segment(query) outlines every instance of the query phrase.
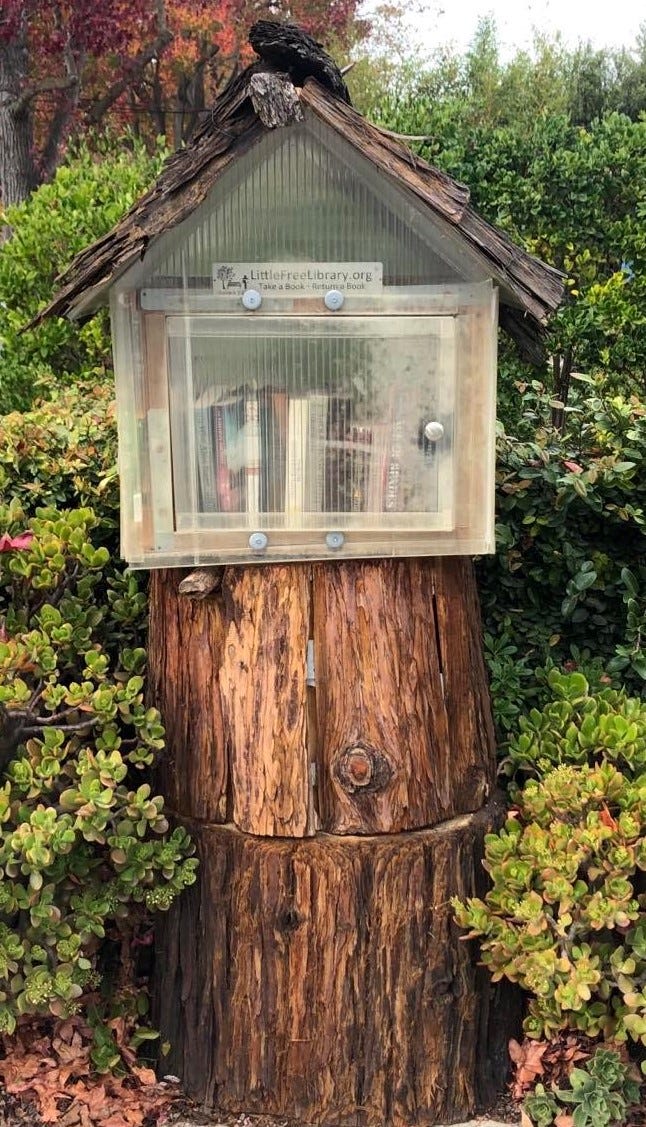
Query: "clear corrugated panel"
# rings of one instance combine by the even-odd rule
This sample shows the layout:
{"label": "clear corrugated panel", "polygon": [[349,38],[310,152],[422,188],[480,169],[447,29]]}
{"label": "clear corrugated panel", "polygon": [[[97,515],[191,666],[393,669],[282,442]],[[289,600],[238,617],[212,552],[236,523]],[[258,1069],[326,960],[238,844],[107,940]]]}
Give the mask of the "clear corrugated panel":
{"label": "clear corrugated panel", "polygon": [[484,281],[488,272],[442,219],[431,217],[410,192],[392,183],[365,158],[327,126],[308,113],[306,122],[269,133],[219,178],[206,202],[187,220],[150,249],[143,266],[136,271],[139,285],[200,290],[212,288],[214,264],[224,262],[298,261],[305,262],[381,262],[386,286],[437,285]]}
{"label": "clear corrugated panel", "polygon": [[321,318],[265,317],[249,322],[241,336],[239,318],[168,317],[171,438],[177,528],[232,529],[250,525],[275,529],[390,528],[450,527],[452,520],[452,436],[455,371],[454,319],[449,317],[411,318]]}
{"label": "clear corrugated panel", "polygon": [[311,114],[304,123],[268,133],[217,181],[209,197],[187,221],[163,235],[113,287],[112,303],[119,416],[123,549],[132,566],[165,566],[213,562],[397,555],[475,553],[493,550],[493,459],[496,317],[491,280],[481,263],[455,232]]}

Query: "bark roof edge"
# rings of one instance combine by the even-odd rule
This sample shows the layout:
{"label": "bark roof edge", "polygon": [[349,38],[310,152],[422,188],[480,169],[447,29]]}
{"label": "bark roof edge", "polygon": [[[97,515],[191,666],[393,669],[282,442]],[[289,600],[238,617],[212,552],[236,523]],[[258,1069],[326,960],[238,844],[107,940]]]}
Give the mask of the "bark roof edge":
{"label": "bark roof edge", "polygon": [[[109,286],[146,251],[151,242],[189,216],[204,199],[225,168],[266,132],[249,98],[249,79],[263,67],[255,63],[233,81],[207,113],[191,144],[168,159],[156,183],[133,206],[112,230],[78,254],[58,280],[60,288],[50,303],[40,311],[29,327],[35,326],[48,316],[84,314],[99,306]],[[501,286],[501,305],[508,307],[508,315],[500,320],[526,351],[531,351],[550,313],[558,307],[565,291],[561,273],[521,249],[508,236],[482,219],[469,204],[469,189],[425,161],[388,133],[368,121],[309,77],[299,91],[301,103],[354,146],[382,172],[417,196],[430,210],[448,222],[490,267],[492,278]]]}

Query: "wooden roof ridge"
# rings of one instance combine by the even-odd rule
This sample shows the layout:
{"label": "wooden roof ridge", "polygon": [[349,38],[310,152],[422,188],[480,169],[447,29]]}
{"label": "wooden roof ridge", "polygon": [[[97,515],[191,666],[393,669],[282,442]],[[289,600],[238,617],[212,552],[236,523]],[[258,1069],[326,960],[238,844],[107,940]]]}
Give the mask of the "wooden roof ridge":
{"label": "wooden roof ridge", "polygon": [[[83,315],[96,307],[106,289],[131,265],[144,256],[150,244],[166,231],[178,225],[199,206],[227,167],[266,133],[249,97],[249,81],[265,65],[256,63],[232,81],[206,114],[190,145],[169,157],[156,182],[130,209],[114,228],[78,254],[58,280],[60,289],[34,320],[32,326],[52,315]],[[509,320],[510,332],[519,321],[518,312],[526,314],[524,334],[534,335],[563,299],[563,275],[516,245],[506,234],[484,221],[471,206],[469,189],[416,155],[402,142],[362,117],[358,112],[309,77],[299,91],[300,102],[400,186],[406,188],[438,216],[450,224],[481,257],[506,292],[503,301],[517,308],[515,317]]]}
{"label": "wooden roof ridge", "polygon": [[366,157],[409,189],[434,211],[449,222],[492,267],[492,273],[500,279],[514,295],[522,308],[542,324],[561,302],[564,294],[564,274],[527,252],[502,231],[485,221],[471,206],[469,189],[428,163],[386,131],[369,122],[343,101],[329,98],[319,85],[308,79],[301,93],[301,100],[311,107],[319,117],[357,147]]}

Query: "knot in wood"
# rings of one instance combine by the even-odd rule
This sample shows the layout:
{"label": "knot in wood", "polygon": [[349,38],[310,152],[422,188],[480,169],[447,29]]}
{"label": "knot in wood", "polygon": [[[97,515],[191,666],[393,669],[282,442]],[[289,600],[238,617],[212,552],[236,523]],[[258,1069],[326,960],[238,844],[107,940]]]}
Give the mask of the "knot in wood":
{"label": "knot in wood", "polygon": [[347,749],[341,756],[337,763],[335,772],[341,785],[347,793],[352,794],[356,792],[370,793],[383,789],[391,778],[392,770],[386,758],[381,752],[358,745]]}

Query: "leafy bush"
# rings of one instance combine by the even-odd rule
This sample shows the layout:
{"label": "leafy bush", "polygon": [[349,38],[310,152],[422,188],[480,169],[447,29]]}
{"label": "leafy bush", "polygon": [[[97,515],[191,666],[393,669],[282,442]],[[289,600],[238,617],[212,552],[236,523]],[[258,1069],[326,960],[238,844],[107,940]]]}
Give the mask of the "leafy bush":
{"label": "leafy bush", "polygon": [[124,943],[148,909],[164,909],[195,876],[191,844],[182,828],[169,835],[161,798],[153,795],[144,774],[164,742],[158,711],[146,707],[143,698],[144,649],[122,643],[135,637],[145,603],[133,577],[111,575],[108,549],[92,542],[97,521],[89,509],[61,512],[43,508],[29,519],[17,499],[0,510],[0,608],[3,618],[0,646],[0,765],[6,768],[6,780],[0,791],[0,1030],[12,1031],[19,1015],[49,1013],[65,1017],[94,999],[101,980],[101,941],[115,927]]}
{"label": "leafy bush", "polygon": [[90,374],[71,387],[47,387],[51,399],[37,403],[26,413],[13,412],[0,418],[0,496],[17,499],[28,515],[41,506],[68,507],[92,507],[96,519],[93,534],[104,544],[108,543],[114,556],[118,553],[119,496],[116,470],[117,452],[116,420],[113,390]]}
{"label": "leafy bush", "polygon": [[541,711],[534,709],[519,719],[519,732],[510,743],[503,769],[508,776],[513,774],[515,782],[528,776],[542,778],[549,770],[562,765],[592,765],[602,758],[613,763],[629,780],[646,773],[646,701],[628,696],[624,690],[604,689],[593,694],[585,677],[580,673],[562,674],[553,669],[547,679],[553,698]]}
{"label": "leafy bush", "polygon": [[572,1108],[572,1116],[567,1121],[573,1127],[610,1127],[624,1122],[627,1111],[639,1101],[639,1085],[630,1077],[629,1068],[614,1051],[599,1048],[592,1059],[583,1067],[572,1069],[569,1076],[569,1087],[565,1089],[553,1088],[550,1092],[539,1082],[533,1094],[524,1099],[523,1108],[536,1127],[551,1127],[558,1115],[561,1126],[565,1127],[564,1106]]}
{"label": "leafy bush", "polygon": [[[520,984],[532,996],[524,1028],[529,1036],[540,1037],[568,1028],[618,1041],[632,1040],[646,1047],[646,928],[642,874],[646,869],[646,774],[640,771],[646,733],[640,702],[587,697],[584,680],[577,673],[564,678],[552,673],[549,680],[557,696],[512,745],[511,764],[549,766],[543,778],[530,778],[516,796],[516,803],[503,830],[486,838],[485,865],[493,884],[485,898],[454,903],[459,924],[481,938],[482,958],[495,980],[505,977]],[[629,769],[623,775],[612,760]],[[560,735],[558,716],[566,715]],[[579,728],[576,715],[585,714]]]}
{"label": "leafy bush", "polygon": [[74,255],[111,228],[158,174],[163,154],[161,149],[151,157],[134,137],[111,142],[103,141],[95,153],[85,145],[78,146],[53,179],[33,193],[27,201],[0,216],[12,228],[12,237],[0,245],[0,414],[29,406],[36,394],[42,394],[47,376],[54,376],[57,382],[70,383],[78,373],[105,366],[110,360],[110,344],[105,311],[79,327],[59,318],[49,320],[34,331],[22,334],[21,329],[53,295],[56,277],[69,263]]}
{"label": "leafy bush", "polygon": [[[469,186],[475,207],[491,222],[507,230],[514,239],[567,274],[568,299],[550,326],[551,390],[567,400],[571,371],[600,372],[607,388],[643,393],[646,386],[646,231],[643,220],[646,209],[646,121],[639,111],[644,102],[630,97],[612,98],[580,124],[580,95],[573,98],[568,79],[580,61],[553,44],[540,43],[535,63],[522,53],[504,66],[500,61],[493,26],[483,22],[470,51],[461,59],[438,55],[433,68],[391,86],[391,91],[366,107],[373,120],[397,132],[424,137],[416,146],[420,154]],[[513,430],[513,421],[505,411],[511,402],[509,367],[501,366],[502,418]],[[617,106],[631,113],[605,112]]]}
{"label": "leafy bush", "polygon": [[545,700],[545,678],[536,678],[536,670],[573,662],[597,681],[620,676],[632,690],[642,691],[646,674],[646,407],[634,399],[601,397],[587,382],[580,382],[581,395],[567,415],[568,427],[563,435],[550,424],[549,398],[539,384],[523,388],[523,432],[519,438],[500,432],[497,445],[497,555],[479,560],[478,569],[489,665],[495,681],[494,703],[501,735],[513,728],[519,708]]}

